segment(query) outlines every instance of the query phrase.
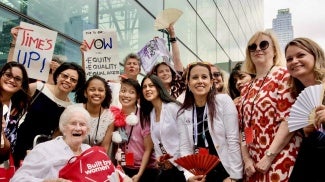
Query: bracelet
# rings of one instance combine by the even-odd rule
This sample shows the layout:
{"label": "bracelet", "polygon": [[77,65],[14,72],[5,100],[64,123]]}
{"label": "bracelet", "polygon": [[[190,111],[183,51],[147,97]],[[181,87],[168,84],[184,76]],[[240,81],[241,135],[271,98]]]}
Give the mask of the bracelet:
{"label": "bracelet", "polygon": [[15,44],[13,43],[8,44],[10,45],[10,49],[11,48],[15,47]]}
{"label": "bracelet", "polygon": [[171,37],[173,38],[169,38],[169,40],[171,43],[175,43],[177,41],[176,37]]}

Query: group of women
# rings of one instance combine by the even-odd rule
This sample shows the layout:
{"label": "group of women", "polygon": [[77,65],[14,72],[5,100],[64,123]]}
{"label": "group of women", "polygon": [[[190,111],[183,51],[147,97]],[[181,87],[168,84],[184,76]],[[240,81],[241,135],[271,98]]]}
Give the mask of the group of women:
{"label": "group of women", "polygon": [[[313,160],[325,161],[322,154],[324,146],[323,123],[325,119],[324,104],[316,108],[315,116],[316,124],[295,132],[289,132],[287,120],[290,109],[296,98],[303,89],[311,85],[322,84],[325,76],[325,58],[323,50],[313,41],[307,38],[296,38],[287,44],[284,59],[275,36],[270,32],[265,31],[254,34],[247,44],[245,61],[234,68],[230,76],[229,89],[230,96],[222,91],[217,78],[220,77],[220,71],[208,62],[193,62],[183,70],[176,40],[172,39],[173,56],[176,67],[172,68],[166,63],[157,64],[151,73],[145,76],[140,84],[136,79],[140,71],[141,63],[137,55],[129,54],[124,61],[125,72],[117,88],[111,88],[104,79],[98,76],[93,76],[86,81],[84,70],[78,64],[66,62],[53,71],[53,84],[37,82],[29,84],[27,73],[23,66],[14,62],[6,63],[0,71],[0,94],[3,107],[3,117],[1,137],[1,161],[7,160],[13,154],[17,168],[23,159],[22,167],[15,174],[13,181],[25,180],[66,181],[58,176],[59,168],[63,166],[63,162],[57,163],[49,162],[50,158],[57,161],[66,161],[74,155],[79,155],[90,146],[100,145],[114,158],[116,153],[117,165],[122,165],[123,170],[131,178],[125,177],[125,181],[178,181],[198,182],[267,181],[321,181],[321,171],[312,166]],[[205,152],[217,156],[221,162],[206,175],[194,175],[175,163],[175,159],[183,156]],[[49,144],[41,144],[27,155],[28,150],[33,148],[33,139],[39,134],[52,136],[58,131],[62,134]],[[56,154],[47,157],[41,147],[53,147],[53,142],[62,146]],[[34,163],[47,164],[42,173],[34,171]],[[70,108],[81,115],[71,113],[66,116],[61,115],[65,108]],[[75,104],[70,101],[68,95],[76,91]],[[172,25],[168,30],[172,38],[176,38]],[[178,96],[184,97],[179,102]],[[41,155],[45,158],[36,158]]]}

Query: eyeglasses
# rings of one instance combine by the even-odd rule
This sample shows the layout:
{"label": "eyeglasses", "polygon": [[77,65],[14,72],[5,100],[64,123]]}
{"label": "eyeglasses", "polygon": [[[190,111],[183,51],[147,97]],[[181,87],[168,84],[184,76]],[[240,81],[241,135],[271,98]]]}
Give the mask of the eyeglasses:
{"label": "eyeglasses", "polygon": [[75,84],[76,83],[79,81],[77,79],[72,77],[65,73],[60,73],[61,78],[63,78],[65,80],[70,79],[71,82]]}
{"label": "eyeglasses", "polygon": [[4,78],[8,80],[11,80],[13,78],[15,83],[19,84],[22,83],[22,78],[18,76],[13,76],[12,73],[8,72],[4,72],[3,75]]}
{"label": "eyeglasses", "polygon": [[[266,50],[269,46],[269,42],[265,40],[264,40],[260,42],[259,47],[261,50]],[[255,52],[257,48],[257,44],[255,43],[252,44],[248,46],[248,50],[251,52]]]}
{"label": "eyeglasses", "polygon": [[216,78],[221,76],[221,73],[219,72],[213,72],[212,74],[213,78]]}

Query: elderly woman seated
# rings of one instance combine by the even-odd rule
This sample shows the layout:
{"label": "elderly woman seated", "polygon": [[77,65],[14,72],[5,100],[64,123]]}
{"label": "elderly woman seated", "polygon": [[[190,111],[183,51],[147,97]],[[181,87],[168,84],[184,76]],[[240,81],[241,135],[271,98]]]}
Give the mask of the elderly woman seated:
{"label": "elderly woman seated", "polygon": [[[82,107],[78,107],[74,105],[71,105],[66,108],[62,114],[59,121],[59,128],[63,135],[56,138],[52,140],[39,144],[33,148],[24,160],[22,165],[17,171],[11,180],[12,182],[31,181],[35,182],[39,181],[50,182],[67,182],[71,180],[59,178],[59,173],[60,169],[64,167],[71,158],[75,156],[79,156],[82,152],[90,148],[90,146],[82,143],[86,137],[89,131],[90,125],[89,126],[90,116],[87,110]],[[126,182],[131,178],[124,176]]]}

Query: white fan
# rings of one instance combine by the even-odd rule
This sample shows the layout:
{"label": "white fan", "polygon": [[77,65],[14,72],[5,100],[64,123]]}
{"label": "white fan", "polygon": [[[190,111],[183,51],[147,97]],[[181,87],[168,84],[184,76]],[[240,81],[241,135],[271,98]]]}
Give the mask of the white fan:
{"label": "white fan", "polygon": [[321,83],[320,85],[315,85],[307,87],[300,93],[295,102],[292,106],[290,110],[290,113],[288,119],[288,127],[290,132],[300,129],[314,123],[315,119],[315,108],[320,105],[321,105],[323,99],[324,93],[324,87]]}
{"label": "white fan", "polygon": [[182,11],[175,8],[169,8],[160,12],[156,18],[154,24],[155,29],[158,30],[168,28],[170,25],[171,24],[175,23],[178,19],[183,13]]}

